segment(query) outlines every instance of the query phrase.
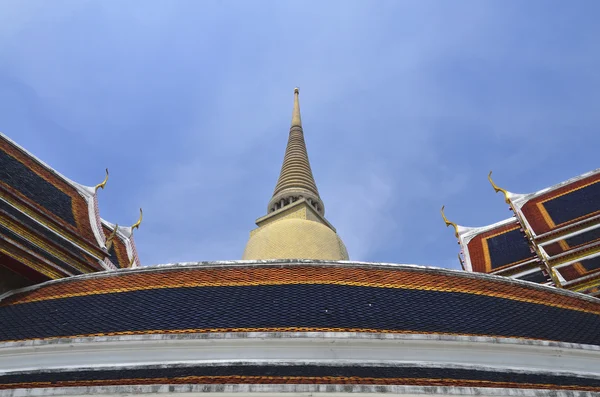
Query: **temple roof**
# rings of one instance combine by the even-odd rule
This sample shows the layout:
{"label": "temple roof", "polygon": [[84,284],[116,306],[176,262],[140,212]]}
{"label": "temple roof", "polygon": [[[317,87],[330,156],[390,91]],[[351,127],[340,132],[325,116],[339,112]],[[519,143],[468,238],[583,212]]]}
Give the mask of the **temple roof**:
{"label": "temple roof", "polygon": [[514,213],[514,217],[488,226],[477,228],[461,227],[447,220],[442,210],[442,215],[447,226],[453,225],[465,259],[461,260],[464,270],[499,274],[520,279],[545,283],[549,282],[557,286],[596,296],[600,296],[600,168],[539,191],[527,194],[518,194],[510,192],[496,185],[489,172],[488,178],[494,190],[503,194],[505,201]]}
{"label": "temple roof", "polygon": [[99,273],[48,282],[0,297],[0,341],[162,333],[261,332],[296,332],[421,333],[533,339],[581,344],[600,345],[600,300],[567,291],[495,276],[419,266],[329,261],[243,261],[155,266]]}
{"label": "temple roof", "polygon": [[0,242],[2,246],[0,265],[30,283],[48,279],[56,279],[105,270],[140,265],[131,233],[132,228],[119,227],[110,246],[106,245],[106,239],[114,230],[114,225],[100,219],[98,204],[98,190],[104,187],[108,179],[108,169],[104,181],[93,187],[82,185],[66,177],[4,135],[0,133]]}
{"label": "temple roof", "polygon": [[518,275],[521,271],[539,268],[535,255],[532,251],[518,221],[514,218],[509,218],[494,224],[482,227],[470,228],[458,226],[458,237],[464,257],[463,265],[465,270],[488,273],[506,270],[519,270]]}
{"label": "temple roof", "polygon": [[49,396],[202,393],[211,392],[253,394],[327,394],[350,397],[351,392],[434,396],[452,394],[485,396],[516,395],[590,396],[600,390],[600,374],[594,364],[600,356],[600,300],[571,292],[496,276],[421,266],[359,262],[278,260],[211,262],[161,265],[92,274],[48,282],[0,296],[0,396],[12,397],[28,395]]}
{"label": "temple roof", "polygon": [[133,227],[125,227],[116,225],[102,219],[102,223],[105,234],[107,237],[107,245],[109,256],[106,260],[110,261],[109,265],[113,265],[117,268],[124,268],[140,266],[139,260],[133,238]]}
{"label": "temple roof", "polygon": [[[13,141],[4,134],[0,133],[0,187],[4,188],[5,194],[2,198],[13,203],[16,199],[34,207],[37,212],[42,214],[49,218],[48,222],[60,224],[60,230],[66,232],[71,231],[91,247],[102,247],[104,243],[104,237],[100,228],[96,196],[97,189],[74,182],[51,167]],[[9,195],[14,199],[10,200]]]}
{"label": "temple roof", "polygon": [[600,175],[600,168],[593,170],[577,176],[543,189],[530,193],[519,193],[507,192],[512,203],[520,209],[528,200],[541,196],[549,194],[557,190],[568,186],[572,186],[577,183],[583,181],[587,181],[593,179],[596,175]]}
{"label": "temple roof", "polygon": [[84,186],[67,178],[4,135],[0,133],[0,240],[4,245],[3,254],[9,258],[3,261],[3,265],[21,276],[34,281],[37,277],[30,277],[31,271],[44,277],[52,279],[70,276],[107,269],[104,262],[106,255],[104,244],[105,238],[100,222],[96,192],[103,184],[94,187]]}
{"label": "temple roof", "polygon": [[579,224],[591,221],[600,220],[600,169],[596,169],[541,190],[532,193],[524,194],[514,193],[498,187],[490,180],[495,190],[502,192],[519,219],[531,233],[533,238],[542,238],[548,235],[570,231]]}

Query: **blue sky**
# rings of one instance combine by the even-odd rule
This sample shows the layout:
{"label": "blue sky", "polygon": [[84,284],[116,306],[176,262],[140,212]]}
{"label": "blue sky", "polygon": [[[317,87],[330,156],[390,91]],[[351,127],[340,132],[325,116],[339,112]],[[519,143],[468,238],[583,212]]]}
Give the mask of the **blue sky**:
{"label": "blue sky", "polygon": [[351,259],[420,264],[457,268],[457,245],[451,230],[445,228],[438,212],[443,203],[449,218],[467,227],[493,223],[511,215],[500,196],[494,194],[485,177],[493,169],[496,183],[518,194],[535,191],[599,167],[600,128],[600,26],[598,1],[304,1],[167,1],[3,0],[0,4],[0,130],[72,180],[95,186],[107,166],[112,174],[106,189],[99,193],[101,216],[124,225],[135,222],[140,205],[146,216],[135,238],[143,264],[240,258],[255,219],[265,214],[282,162],[290,122],[294,87],[299,85],[304,130],[313,171],[330,220],[347,245]]}

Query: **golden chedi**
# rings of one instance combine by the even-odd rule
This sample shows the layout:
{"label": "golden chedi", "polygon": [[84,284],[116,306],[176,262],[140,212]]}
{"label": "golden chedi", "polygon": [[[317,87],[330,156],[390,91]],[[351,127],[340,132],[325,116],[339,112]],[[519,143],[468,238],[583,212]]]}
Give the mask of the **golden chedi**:
{"label": "golden chedi", "polygon": [[299,104],[299,91],[297,87],[294,91],[294,103],[292,119],[288,142],[280,175],[272,197],[268,204],[267,215],[256,220],[257,228],[252,230],[242,258],[248,260],[267,259],[300,259],[347,260],[348,256],[346,248],[333,227],[324,217],[325,209],[312,174],[305,143],[301,120]]}

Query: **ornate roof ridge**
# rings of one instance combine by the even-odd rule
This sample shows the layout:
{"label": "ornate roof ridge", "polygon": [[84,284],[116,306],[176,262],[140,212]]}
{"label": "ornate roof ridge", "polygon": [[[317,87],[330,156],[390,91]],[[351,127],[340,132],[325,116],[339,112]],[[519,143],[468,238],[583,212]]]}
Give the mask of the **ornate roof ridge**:
{"label": "ornate roof ridge", "polygon": [[465,243],[468,243],[475,235],[512,223],[518,223],[518,220],[513,216],[489,225],[479,226],[471,227],[473,226],[465,226],[457,224],[448,220],[446,217],[444,212],[445,206],[443,206],[441,212],[444,220],[447,226],[452,226],[455,228],[455,232],[456,236],[459,240],[468,239]]}
{"label": "ornate roof ridge", "polygon": [[97,189],[105,185],[108,178],[108,170],[104,181],[95,187],[92,187],[80,184],[68,178],[46,163],[10,138],[5,133],[0,132],[0,138],[34,161],[67,184],[73,187],[84,199],[88,207],[88,215],[91,229],[94,237],[99,247],[104,247],[105,238],[101,230],[101,225],[99,222],[99,212],[97,200]]}
{"label": "ornate roof ridge", "polygon": [[142,213],[140,208],[140,217],[138,221],[132,226],[121,226],[117,224],[114,224],[106,220],[101,218],[102,224],[109,229],[114,231],[115,233],[125,246],[127,258],[130,262],[130,267],[136,267],[141,266],[137,252],[133,236],[133,230],[139,227],[142,219]]}
{"label": "ornate roof ridge", "polygon": [[122,239],[129,239],[131,236],[132,230],[131,232],[131,227],[120,226],[120,225],[112,223],[108,221],[101,217],[101,221],[103,225],[107,226],[110,230],[115,230],[115,227],[117,227],[117,235]]}
{"label": "ornate roof ridge", "polygon": [[512,223],[519,224],[518,220],[514,216],[488,225],[477,227],[471,227],[459,226],[459,234],[460,238],[465,239],[467,244],[474,236],[502,226],[504,226]]}
{"label": "ornate roof ridge", "polygon": [[74,181],[70,179],[55,169],[23,147],[10,138],[4,133],[0,132],[0,137],[25,154],[52,173],[79,191],[85,198],[92,197],[95,193],[95,187],[87,186]]}
{"label": "ornate roof ridge", "polygon": [[533,289],[547,291],[596,303],[600,302],[599,298],[567,290],[493,274],[469,272],[457,269],[450,269],[432,266],[409,264],[400,264],[379,262],[346,261],[291,259],[274,259],[272,260],[244,260],[189,262],[161,264],[97,272],[48,281],[24,288],[12,290],[0,295],[0,302],[9,297],[16,294],[33,291],[40,288],[57,283],[74,282],[81,280],[108,277],[117,277],[131,273],[159,272],[166,270],[172,270],[196,268],[205,269],[233,268],[280,267],[284,265],[296,266],[321,267],[325,265],[329,267],[368,267],[374,269],[398,270],[433,273],[439,275],[456,276],[461,278],[485,280],[528,287]]}
{"label": "ornate roof ridge", "polygon": [[528,193],[517,193],[506,191],[507,196],[515,207],[519,209],[523,207],[525,203],[533,198],[535,198],[551,192],[578,181],[600,173],[600,168],[598,168],[579,175],[545,188],[540,190]]}

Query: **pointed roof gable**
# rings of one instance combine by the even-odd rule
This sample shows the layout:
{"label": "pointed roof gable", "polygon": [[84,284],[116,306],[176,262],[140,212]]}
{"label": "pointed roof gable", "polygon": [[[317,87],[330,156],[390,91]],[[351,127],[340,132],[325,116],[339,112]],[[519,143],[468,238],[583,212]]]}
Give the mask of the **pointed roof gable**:
{"label": "pointed roof gable", "polygon": [[442,215],[446,224],[454,226],[464,257],[461,261],[465,270],[478,272],[493,273],[535,282],[550,282],[556,286],[596,296],[600,294],[600,168],[536,192],[527,194],[512,193],[496,185],[489,174],[488,178],[494,190],[504,195],[504,200],[510,207],[514,214],[513,218],[482,228],[463,228],[447,220],[442,210]]}
{"label": "pointed roof gable", "polygon": [[535,237],[541,238],[564,230],[576,228],[583,223],[595,222],[600,216],[600,168],[589,172],[542,190],[528,194],[511,194],[511,202],[515,210],[522,216]]}
{"label": "pointed roof gable", "polygon": [[95,188],[82,185],[71,180],[61,174],[0,132],[0,185],[5,189],[6,194],[16,198],[32,207],[52,220],[52,223],[60,224],[60,229],[69,231],[82,240],[81,244],[90,249],[104,247],[104,237],[101,230]]}
{"label": "pointed roof gable", "polygon": [[119,268],[139,267],[140,265],[139,259],[133,237],[133,227],[125,227],[114,224],[102,219],[102,224],[104,232],[107,236],[107,245],[109,257],[104,260],[106,261],[108,266],[113,266]]}

